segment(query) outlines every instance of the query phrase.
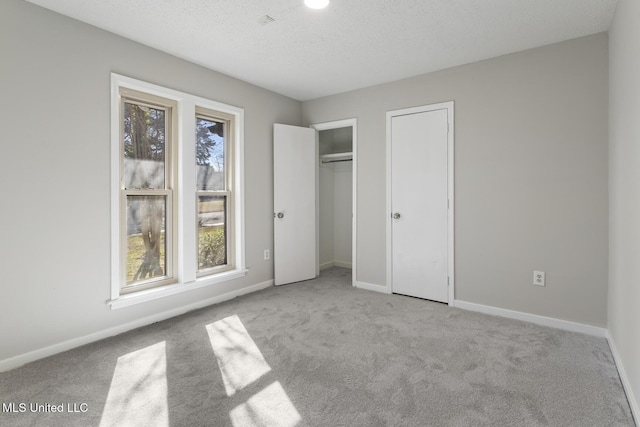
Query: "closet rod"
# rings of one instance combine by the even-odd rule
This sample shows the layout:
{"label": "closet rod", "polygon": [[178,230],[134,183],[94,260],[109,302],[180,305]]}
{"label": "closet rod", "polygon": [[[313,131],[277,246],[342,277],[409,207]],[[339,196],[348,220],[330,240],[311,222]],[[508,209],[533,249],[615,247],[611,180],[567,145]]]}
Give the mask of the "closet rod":
{"label": "closet rod", "polygon": [[353,161],[351,160],[353,159],[342,159],[340,160],[322,160],[323,165],[325,163],[343,162]]}

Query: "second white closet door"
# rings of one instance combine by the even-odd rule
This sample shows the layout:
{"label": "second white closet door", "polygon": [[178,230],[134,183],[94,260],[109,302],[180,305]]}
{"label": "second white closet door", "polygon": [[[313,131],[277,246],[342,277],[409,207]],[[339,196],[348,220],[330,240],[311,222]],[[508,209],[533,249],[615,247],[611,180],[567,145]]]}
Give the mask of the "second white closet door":
{"label": "second white closet door", "polygon": [[393,216],[392,220],[392,292],[442,302],[448,302],[447,264],[448,248],[448,213],[447,200],[448,194],[447,147],[448,135],[447,110],[443,109],[391,117],[391,208]]}

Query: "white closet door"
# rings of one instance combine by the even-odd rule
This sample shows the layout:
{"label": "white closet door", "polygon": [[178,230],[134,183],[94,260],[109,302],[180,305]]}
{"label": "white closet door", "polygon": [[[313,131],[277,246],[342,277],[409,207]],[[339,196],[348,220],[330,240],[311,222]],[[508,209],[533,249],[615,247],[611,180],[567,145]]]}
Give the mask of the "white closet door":
{"label": "white closet door", "polygon": [[307,280],[316,277],[317,267],[317,226],[316,187],[317,147],[316,133],[315,129],[278,124],[274,124],[274,263],[275,285],[279,285]]}
{"label": "white closet door", "polygon": [[391,118],[391,211],[392,292],[442,302],[448,302],[447,268],[448,246],[448,213],[447,200],[448,196],[447,179],[448,175],[447,162],[448,137],[447,110],[443,109],[396,116]]}

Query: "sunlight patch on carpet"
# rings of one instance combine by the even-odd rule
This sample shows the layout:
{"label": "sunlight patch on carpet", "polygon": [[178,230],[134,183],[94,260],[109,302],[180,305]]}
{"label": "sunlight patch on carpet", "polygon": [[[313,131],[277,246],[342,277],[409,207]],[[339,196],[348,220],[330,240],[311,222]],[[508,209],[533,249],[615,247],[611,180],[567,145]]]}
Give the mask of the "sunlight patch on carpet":
{"label": "sunlight patch on carpet", "polygon": [[256,381],[272,369],[266,362],[262,354],[236,314],[224,319],[215,322],[206,326],[210,341],[219,366],[227,395],[231,396]]}
{"label": "sunlight patch on carpet", "polygon": [[234,426],[239,427],[265,427],[269,426],[286,427],[294,427],[297,423],[301,421],[301,417],[283,388],[279,382],[274,382],[250,398],[244,403],[234,408],[230,413],[231,420]]}
{"label": "sunlight patch on carpet", "polygon": [[156,344],[127,354],[118,358],[116,366],[101,419],[100,426],[129,425],[151,425],[159,427],[169,426],[167,392],[166,363],[166,343],[163,341]]}

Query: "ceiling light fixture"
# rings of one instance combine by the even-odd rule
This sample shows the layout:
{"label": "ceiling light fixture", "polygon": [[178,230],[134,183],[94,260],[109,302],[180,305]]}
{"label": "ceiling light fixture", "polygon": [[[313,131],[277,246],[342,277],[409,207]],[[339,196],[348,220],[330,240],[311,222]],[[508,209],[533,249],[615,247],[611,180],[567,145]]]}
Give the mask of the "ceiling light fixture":
{"label": "ceiling light fixture", "polygon": [[315,9],[322,9],[328,6],[329,2],[329,0],[304,0],[305,5],[310,8]]}

